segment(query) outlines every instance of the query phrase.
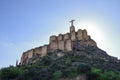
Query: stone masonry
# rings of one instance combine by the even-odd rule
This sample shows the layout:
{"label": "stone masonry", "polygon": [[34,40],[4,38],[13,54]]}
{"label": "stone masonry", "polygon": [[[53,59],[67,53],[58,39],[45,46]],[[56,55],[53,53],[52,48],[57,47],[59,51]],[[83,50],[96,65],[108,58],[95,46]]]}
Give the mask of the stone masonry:
{"label": "stone masonry", "polygon": [[87,42],[88,45],[96,46],[96,43],[92,41],[89,35],[88,35],[86,30],[83,30],[79,29],[76,33],[75,28],[73,24],[73,22],[71,22],[70,31],[69,33],[64,34],[60,34],[57,36],[54,35],[50,37],[49,42],[49,44],[47,45],[41,46],[27,51],[23,53],[22,57],[21,58],[20,64],[23,65],[26,60],[28,60],[34,56],[35,55],[39,55],[41,57],[46,55],[48,51],[53,51],[58,49],[64,51],[72,51],[73,47],[72,49],[72,42],[76,40],[78,40],[82,41]]}

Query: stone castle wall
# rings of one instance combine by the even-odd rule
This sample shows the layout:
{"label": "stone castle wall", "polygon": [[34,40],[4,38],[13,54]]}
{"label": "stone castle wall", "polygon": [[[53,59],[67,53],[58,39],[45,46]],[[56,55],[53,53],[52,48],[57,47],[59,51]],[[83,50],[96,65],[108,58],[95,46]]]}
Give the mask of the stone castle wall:
{"label": "stone castle wall", "polygon": [[90,40],[90,36],[89,37],[86,30],[83,30],[79,29],[76,33],[75,30],[74,26],[71,26],[70,29],[70,33],[62,34],[60,34],[57,36],[54,35],[50,37],[49,43],[50,44],[46,45],[32,49],[25,52],[23,54],[21,58],[21,63],[20,61],[21,65],[26,59],[32,58],[35,54],[36,56],[36,54],[41,56],[45,56],[48,51],[56,50],[57,49],[65,51],[72,51],[72,41],[78,40],[87,41],[88,41],[88,44],[95,45],[97,44],[93,42],[92,44],[91,40],[90,42],[87,40]]}

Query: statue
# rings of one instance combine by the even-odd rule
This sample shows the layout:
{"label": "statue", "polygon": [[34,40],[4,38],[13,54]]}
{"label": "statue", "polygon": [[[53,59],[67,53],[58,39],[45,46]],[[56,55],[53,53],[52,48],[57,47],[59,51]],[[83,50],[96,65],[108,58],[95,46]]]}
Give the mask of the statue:
{"label": "statue", "polygon": [[72,26],[73,26],[73,22],[76,20],[72,20],[70,21],[71,25]]}

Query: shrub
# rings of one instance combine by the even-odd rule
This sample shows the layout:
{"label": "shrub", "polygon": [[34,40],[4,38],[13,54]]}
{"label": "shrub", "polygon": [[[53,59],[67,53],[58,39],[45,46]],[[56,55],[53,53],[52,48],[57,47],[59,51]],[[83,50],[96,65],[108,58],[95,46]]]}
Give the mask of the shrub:
{"label": "shrub", "polygon": [[44,63],[42,64],[47,66],[51,64],[52,64],[53,60],[54,59],[50,56],[47,55],[43,57],[41,62]]}
{"label": "shrub", "polygon": [[54,80],[58,80],[61,76],[62,78],[62,73],[59,69],[57,72],[56,70],[53,74],[52,80],[53,79]]}
{"label": "shrub", "polygon": [[71,66],[73,67],[69,67],[66,71],[67,75],[67,77],[69,77],[73,78],[77,76],[77,67],[75,66]]}
{"label": "shrub", "polygon": [[39,75],[39,79],[42,80],[50,80],[51,74],[50,70],[46,68],[42,68],[40,71]]}
{"label": "shrub", "polygon": [[93,68],[90,74],[88,74],[88,79],[91,80],[120,80],[120,79],[119,75],[120,76],[119,72],[118,74],[112,71],[107,71],[109,70],[102,71],[99,69]]}
{"label": "shrub", "polygon": [[80,64],[77,66],[77,70],[78,74],[85,73],[87,74],[88,73],[91,71],[91,67],[89,65],[85,64]]}
{"label": "shrub", "polygon": [[10,67],[2,68],[0,71],[0,79],[3,80],[8,80],[16,78],[16,77],[22,73],[22,70],[20,68],[11,66]]}
{"label": "shrub", "polygon": [[116,80],[117,74],[115,72],[111,71],[105,71],[101,74],[100,75],[99,80]]}
{"label": "shrub", "polygon": [[100,75],[95,73],[88,73],[87,76],[87,80],[98,80],[98,79]]}

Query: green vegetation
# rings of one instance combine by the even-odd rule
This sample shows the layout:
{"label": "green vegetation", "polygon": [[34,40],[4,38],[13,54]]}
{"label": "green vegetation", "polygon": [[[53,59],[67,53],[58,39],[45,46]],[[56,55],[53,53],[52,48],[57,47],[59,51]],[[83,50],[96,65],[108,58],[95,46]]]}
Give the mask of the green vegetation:
{"label": "green vegetation", "polygon": [[117,73],[112,71],[104,70],[93,68],[89,74],[88,75],[89,80],[120,80],[120,73]]}
{"label": "green vegetation", "polygon": [[10,67],[2,68],[0,71],[0,80],[7,80],[15,78],[23,73],[23,72],[20,68],[11,66]]}
{"label": "green vegetation", "polygon": [[[113,71],[102,69],[95,68],[95,67],[83,62],[83,60],[80,60],[84,57],[80,58],[78,57],[80,56],[76,56],[76,58],[73,54],[67,53],[65,53],[65,55],[61,57],[57,57],[49,56],[49,55],[42,57],[44,58],[39,58],[39,59],[36,63],[27,65],[14,67],[12,66],[4,68],[3,67],[0,71],[0,80],[58,80],[60,78],[73,78],[77,76],[78,75],[83,75],[83,74],[87,75],[88,80],[120,80],[120,73],[115,72]],[[86,59],[85,57],[84,59]]]}
{"label": "green vegetation", "polygon": [[56,80],[61,77],[62,77],[63,72],[62,74],[61,70],[57,70],[59,71],[55,71],[53,74],[52,80]]}

